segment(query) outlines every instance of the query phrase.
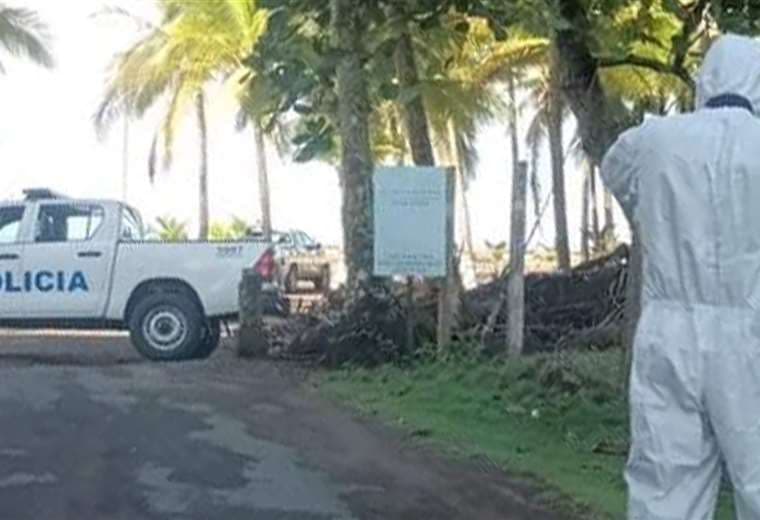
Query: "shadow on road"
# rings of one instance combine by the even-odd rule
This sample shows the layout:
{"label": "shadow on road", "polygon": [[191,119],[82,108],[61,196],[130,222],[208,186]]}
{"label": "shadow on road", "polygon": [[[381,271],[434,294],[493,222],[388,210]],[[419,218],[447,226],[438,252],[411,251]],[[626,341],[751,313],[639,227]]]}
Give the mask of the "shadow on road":
{"label": "shadow on road", "polygon": [[10,331],[0,331],[0,367],[24,367],[41,366],[102,367],[141,364],[147,362],[132,348],[127,335],[94,333],[89,334],[52,331],[41,333],[29,333]]}

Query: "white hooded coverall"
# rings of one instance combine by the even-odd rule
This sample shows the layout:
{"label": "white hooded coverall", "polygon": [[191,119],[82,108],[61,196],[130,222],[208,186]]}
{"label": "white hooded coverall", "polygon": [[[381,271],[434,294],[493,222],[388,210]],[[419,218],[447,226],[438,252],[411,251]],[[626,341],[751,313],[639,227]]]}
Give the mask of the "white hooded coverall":
{"label": "white hooded coverall", "polygon": [[[608,152],[602,166],[602,177],[638,230],[643,257],[642,313],[635,340],[630,392],[632,443],[626,475],[629,492],[629,520],[702,520],[714,517],[723,458],[735,488],[738,519],[760,520],[760,117],[760,44],[750,39],[727,34],[715,42],[707,54],[697,82],[697,112],[653,119],[623,134]],[[734,101],[708,107],[730,93]]]}

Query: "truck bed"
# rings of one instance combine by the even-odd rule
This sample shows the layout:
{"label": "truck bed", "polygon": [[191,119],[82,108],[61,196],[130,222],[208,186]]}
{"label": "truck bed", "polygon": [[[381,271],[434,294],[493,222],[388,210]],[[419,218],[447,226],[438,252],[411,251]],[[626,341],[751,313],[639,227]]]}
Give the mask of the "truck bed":
{"label": "truck bed", "polygon": [[203,241],[163,242],[158,241],[120,242],[117,247],[112,272],[114,276],[105,318],[118,321],[123,318],[129,296],[137,286],[149,279],[179,280],[191,286],[204,288],[202,294],[198,294],[207,316],[212,317],[229,315],[236,312],[238,307],[237,297],[240,274],[246,267],[252,267],[271,245],[263,240],[211,242]]}

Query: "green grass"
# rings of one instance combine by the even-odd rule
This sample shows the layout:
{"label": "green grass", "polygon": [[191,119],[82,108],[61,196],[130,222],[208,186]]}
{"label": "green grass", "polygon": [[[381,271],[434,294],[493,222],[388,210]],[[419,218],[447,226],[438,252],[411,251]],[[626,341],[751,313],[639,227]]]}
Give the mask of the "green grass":
{"label": "green grass", "polygon": [[[322,377],[321,387],[329,396],[405,429],[424,442],[431,442],[451,453],[465,457],[486,457],[510,472],[528,475],[547,490],[546,501],[558,509],[571,510],[588,519],[625,517],[625,486],[622,478],[628,434],[627,406],[620,389],[622,379],[620,352],[607,352],[558,357],[539,357],[517,362],[483,361],[464,359],[424,363],[405,368],[387,366],[376,369],[349,369],[328,373]],[[724,500],[718,519],[732,519],[730,500]]]}

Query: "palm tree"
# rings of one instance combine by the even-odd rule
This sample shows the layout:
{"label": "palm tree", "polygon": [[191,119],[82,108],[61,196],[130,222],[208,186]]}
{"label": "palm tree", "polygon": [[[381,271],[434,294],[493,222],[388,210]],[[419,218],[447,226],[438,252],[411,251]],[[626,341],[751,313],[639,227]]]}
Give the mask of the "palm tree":
{"label": "palm tree", "polygon": [[[465,191],[468,179],[473,177],[477,156],[473,145],[476,132],[481,125],[496,118],[506,117],[512,158],[512,178],[517,175],[520,160],[519,123],[522,108],[517,98],[517,93],[525,78],[524,70],[534,68],[542,63],[547,53],[548,40],[517,33],[505,41],[499,41],[485,21],[469,19],[469,30],[466,35],[465,43],[460,45],[458,52],[445,54],[449,85],[443,85],[441,90],[448,96],[437,96],[438,102],[428,104],[432,107],[443,106],[442,115],[453,123],[450,140],[457,144],[448,146],[459,152],[459,157],[464,159],[460,168],[460,184],[464,187],[462,197],[465,213],[466,237],[470,236],[467,200]],[[538,200],[538,180],[536,168],[532,168],[531,183],[534,199]],[[433,110],[433,126],[437,133],[441,125],[435,122],[437,111]],[[499,90],[501,86],[506,86],[506,101]],[[536,212],[540,211],[539,203],[535,202]],[[463,20],[454,20],[458,25]]]}
{"label": "palm tree", "polygon": [[336,90],[338,101],[338,129],[341,139],[341,165],[339,169],[342,189],[342,217],[347,275],[347,286],[352,297],[359,295],[362,288],[373,282],[373,216],[371,211],[373,196],[372,174],[374,167],[369,128],[370,107],[367,80],[362,64],[362,56],[364,52],[362,37],[366,22],[362,8],[350,0],[330,0],[330,33],[334,48],[340,50],[336,73]]}
{"label": "palm tree", "polygon": [[[467,187],[474,176],[478,158],[474,143],[478,128],[505,115],[509,120],[515,170],[519,159],[518,128],[519,108],[515,99],[521,69],[541,61],[548,45],[545,39],[517,35],[503,42],[498,40],[485,20],[451,14],[444,18],[438,28],[413,31],[414,54],[419,70],[425,71],[414,92],[423,103],[436,151],[440,161],[455,166],[457,173],[458,220],[466,252],[473,263],[475,259]],[[391,157],[403,157],[404,149],[395,137],[394,112],[384,107],[379,121],[384,125],[381,131],[373,133],[381,142],[376,148]],[[500,87],[506,84],[512,86],[510,99],[504,100]]]}
{"label": "palm tree", "polygon": [[171,242],[175,242],[187,240],[188,236],[186,223],[180,221],[173,217],[168,216],[156,218],[156,221],[158,225],[158,234],[161,240]]}
{"label": "palm tree", "polygon": [[238,96],[240,107],[236,120],[236,129],[241,132],[250,127],[253,133],[257,162],[257,172],[258,190],[261,215],[261,227],[265,240],[271,240],[273,226],[272,222],[271,201],[269,182],[269,170],[267,156],[267,141],[274,145],[280,157],[285,156],[290,150],[290,126],[284,123],[281,115],[269,115],[271,108],[271,101],[266,91],[266,87],[259,79],[254,72],[250,71],[242,77],[241,86]]}
{"label": "palm tree", "polygon": [[210,81],[233,77],[235,72],[243,68],[242,62],[266,29],[267,13],[257,8],[255,0],[209,0],[202,2],[184,2],[177,0],[157,0],[163,16],[160,24],[149,26],[144,36],[128,50],[115,58],[113,75],[109,80],[104,98],[96,114],[96,126],[102,133],[119,115],[126,114],[142,118],[150,108],[162,101],[167,101],[162,123],[154,139],[149,158],[149,176],[154,179],[160,144],[166,169],[172,164],[174,140],[180,123],[189,111],[195,111],[200,142],[199,185],[199,236],[203,239],[208,238],[209,226],[208,174],[208,144],[205,87]]}
{"label": "palm tree", "polygon": [[[35,11],[25,8],[13,8],[0,4],[0,47],[4,48],[10,55],[24,58],[38,65],[48,68],[54,67],[54,60],[49,49],[49,43],[48,28],[41,20]],[[0,61],[0,72],[5,72],[5,68]]]}
{"label": "palm tree", "polygon": [[[474,178],[478,159],[475,140],[479,128],[504,114],[507,109],[492,77],[484,78],[482,69],[483,59],[495,44],[493,34],[485,21],[452,16],[438,31],[428,31],[418,40],[416,48],[427,69],[437,71],[434,77],[422,79],[421,88],[435,142],[442,161],[455,167],[457,174],[457,190],[460,228],[465,249],[474,267],[476,261],[472,234],[472,225],[467,191],[470,181]],[[466,22],[468,29],[466,33],[458,32],[455,27]]]}
{"label": "palm tree", "polygon": [[[554,204],[555,230],[555,245],[557,253],[559,270],[566,271],[570,269],[570,255],[566,200],[564,163],[565,159],[563,132],[564,119],[570,115],[569,107],[564,102],[560,88],[558,73],[559,69],[552,60],[541,69],[539,76],[527,83],[530,93],[531,102],[536,109],[536,113],[529,126],[528,135],[528,144],[534,157],[534,167],[537,162],[536,155],[543,139],[548,139],[550,150],[552,177],[552,196]],[[550,51],[550,57],[555,54]]]}

